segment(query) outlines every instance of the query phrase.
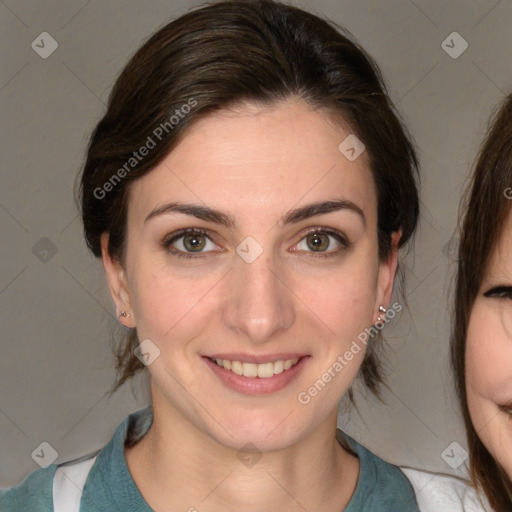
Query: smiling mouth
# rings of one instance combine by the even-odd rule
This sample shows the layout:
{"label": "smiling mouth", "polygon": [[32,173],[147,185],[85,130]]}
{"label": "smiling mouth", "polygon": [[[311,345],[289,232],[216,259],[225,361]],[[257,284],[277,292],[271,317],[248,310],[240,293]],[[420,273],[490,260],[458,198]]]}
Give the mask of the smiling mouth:
{"label": "smiling mouth", "polygon": [[237,361],[233,361],[225,359],[217,359],[210,356],[209,360],[215,363],[219,366],[240,376],[249,377],[269,378],[288,370],[297,364],[300,358],[296,358],[284,360],[278,360],[273,362],[257,363],[252,363]]}

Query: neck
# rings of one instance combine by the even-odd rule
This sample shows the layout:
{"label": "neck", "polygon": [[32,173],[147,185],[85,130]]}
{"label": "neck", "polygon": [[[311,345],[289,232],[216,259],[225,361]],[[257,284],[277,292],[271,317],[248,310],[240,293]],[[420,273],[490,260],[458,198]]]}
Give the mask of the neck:
{"label": "neck", "polygon": [[264,453],[242,454],[238,451],[220,444],[202,431],[193,426],[174,410],[164,407],[154,408],[153,424],[147,433],[135,446],[125,449],[127,463],[131,474],[138,488],[152,509],[158,512],[166,510],[209,511],[225,510],[228,503],[230,509],[242,509],[248,512],[266,510],[331,510],[339,512],[344,509],[355,489],[359,470],[359,461],[356,457],[342,448],[335,438],[336,430],[336,411],[314,430],[292,446]]}

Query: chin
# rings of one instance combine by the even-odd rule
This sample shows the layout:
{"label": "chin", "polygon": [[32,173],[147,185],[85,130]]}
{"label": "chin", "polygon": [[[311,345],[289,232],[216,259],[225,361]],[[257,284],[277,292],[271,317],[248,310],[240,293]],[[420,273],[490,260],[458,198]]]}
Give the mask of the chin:
{"label": "chin", "polygon": [[285,414],[280,415],[272,414],[265,414],[260,411],[254,411],[254,414],[247,414],[243,413],[229,418],[225,416],[221,426],[214,424],[208,433],[221,444],[235,450],[240,450],[243,446],[248,449],[243,451],[259,451],[264,452],[282,449],[294,444],[300,436],[302,431],[299,425],[289,421],[294,414],[291,409]]}

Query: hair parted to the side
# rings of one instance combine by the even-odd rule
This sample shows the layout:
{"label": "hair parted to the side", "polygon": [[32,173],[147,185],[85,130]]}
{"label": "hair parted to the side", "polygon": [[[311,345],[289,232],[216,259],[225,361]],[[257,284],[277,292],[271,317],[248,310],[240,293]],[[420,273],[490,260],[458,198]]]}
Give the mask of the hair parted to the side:
{"label": "hair parted to the side", "polygon": [[[385,259],[391,248],[391,233],[402,230],[399,247],[405,246],[415,231],[419,212],[417,159],[413,145],[389,98],[377,65],[343,29],[295,7],[270,0],[237,0],[212,3],[183,15],[157,31],[132,57],[118,78],[110,95],[106,113],[92,133],[80,185],[80,198],[86,243],[96,256],[101,257],[100,235],[109,232],[108,252],[124,263],[127,203],[130,183],[149,172],[166,157],[192,124],[212,113],[248,102],[270,107],[290,98],[300,98],[313,107],[331,113],[334,119],[342,119],[365,145],[377,191],[379,256]],[[136,329],[116,347],[118,378],[113,392],[145,366],[132,354],[138,343]],[[382,369],[375,352],[375,343],[370,343],[360,373],[366,386],[376,394],[382,378]],[[151,151],[111,186],[104,186],[133,157],[133,152],[145,144],[158,127],[168,127]],[[171,127],[168,120],[188,105],[194,105]]]}
{"label": "hair parted to the side", "polygon": [[454,324],[451,340],[451,356],[455,382],[466,430],[469,453],[471,478],[475,486],[484,492],[494,510],[500,512],[512,510],[512,485],[504,470],[489,452],[480,439],[472,423],[467,400],[465,366],[466,340],[471,312],[491,257],[500,239],[507,217],[512,212],[512,201],[506,197],[506,189],[510,190],[512,182],[512,94],[505,100],[490,122],[487,136],[481,148],[463,201],[461,201],[462,221],[458,254],[458,267],[455,287],[454,308]]}

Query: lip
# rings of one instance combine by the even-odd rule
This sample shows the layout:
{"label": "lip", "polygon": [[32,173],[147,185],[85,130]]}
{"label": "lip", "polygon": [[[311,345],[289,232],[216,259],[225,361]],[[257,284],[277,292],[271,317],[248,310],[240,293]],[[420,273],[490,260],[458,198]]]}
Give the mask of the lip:
{"label": "lip", "polygon": [[[213,373],[226,387],[243,394],[254,396],[262,396],[274,393],[285,388],[293,382],[302,371],[309,360],[310,356],[287,354],[283,354],[261,357],[263,356],[253,356],[238,354],[218,354],[210,356],[202,356],[203,360]],[[283,359],[292,359],[298,356],[299,360],[294,366],[287,370],[268,378],[250,377],[246,377],[225,369],[210,360],[209,357],[245,362],[258,363],[272,362]]]}

